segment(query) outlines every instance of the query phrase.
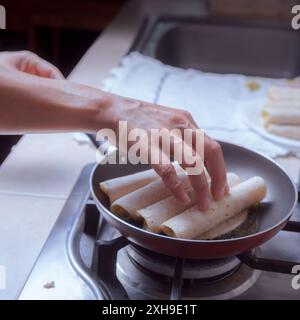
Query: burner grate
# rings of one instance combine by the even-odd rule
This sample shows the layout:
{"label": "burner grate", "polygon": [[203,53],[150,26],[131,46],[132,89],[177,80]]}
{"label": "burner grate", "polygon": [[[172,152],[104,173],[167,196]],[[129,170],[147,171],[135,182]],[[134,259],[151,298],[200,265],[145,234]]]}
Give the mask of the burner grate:
{"label": "burner grate", "polygon": [[[105,289],[108,299],[129,299],[128,295],[126,291],[116,275],[117,257],[119,250],[130,244],[129,240],[122,236],[120,236],[112,240],[95,240],[92,262],[92,269],[101,285]],[[290,274],[293,266],[300,262],[286,261],[266,258],[255,255],[254,251],[250,251],[238,255],[237,258],[244,264],[253,269],[279,273]],[[95,236],[95,239],[98,239],[104,223],[99,212],[96,217],[97,207],[91,200],[86,205],[86,211],[84,232]],[[174,264],[170,292],[170,300],[180,300],[184,279],[184,273],[186,262],[184,258],[176,258]],[[300,233],[300,221],[290,221],[285,225],[284,231]]]}

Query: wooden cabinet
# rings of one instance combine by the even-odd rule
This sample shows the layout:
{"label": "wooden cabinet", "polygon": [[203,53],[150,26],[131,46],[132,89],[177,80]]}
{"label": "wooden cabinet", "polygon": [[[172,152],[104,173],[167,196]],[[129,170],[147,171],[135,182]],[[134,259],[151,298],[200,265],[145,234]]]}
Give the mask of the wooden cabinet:
{"label": "wooden cabinet", "polygon": [[69,0],[53,0],[49,1],[33,0],[5,0],[0,3],[5,6],[6,10],[7,24],[7,30],[14,32],[27,32],[29,49],[33,51],[37,51],[37,37],[36,32],[39,27],[48,27],[53,29],[53,46],[57,41],[60,30],[65,29],[89,30],[100,31],[105,28],[126,1],[124,0],[77,0],[73,1]]}
{"label": "wooden cabinet", "polygon": [[[82,40],[89,31],[94,31],[93,34],[99,34],[109,23],[117,13],[126,1],[122,0],[53,0],[49,1],[35,0],[5,0],[0,2],[6,8],[7,28],[10,37],[14,34],[25,34],[27,44],[25,48],[37,53],[60,67],[64,69],[64,65],[61,62],[61,57],[69,46],[69,42],[62,43],[66,32],[71,32],[74,39],[74,33],[78,33],[78,41]],[[79,50],[74,47],[77,52],[74,52],[75,61],[87,49],[86,45],[90,45],[90,42],[83,44]],[[65,72],[68,73],[73,66],[72,62]],[[41,35],[41,30],[47,29]],[[46,43],[47,49],[42,47]],[[86,32],[83,36],[84,29]],[[76,31],[82,32],[80,34]]]}
{"label": "wooden cabinet", "polygon": [[243,18],[260,19],[267,20],[286,21],[290,21],[292,17],[291,10],[294,5],[299,4],[299,1],[295,0],[208,0],[209,12],[211,16],[218,16],[234,18]]}
{"label": "wooden cabinet", "polygon": [[27,30],[34,24],[44,24],[57,27],[97,29],[103,28],[113,17],[117,13],[120,8],[126,1],[122,0],[77,0],[73,1],[69,0],[53,0],[49,1],[35,0],[2,0],[1,4],[5,6],[7,14],[7,28],[13,31],[22,31]]}

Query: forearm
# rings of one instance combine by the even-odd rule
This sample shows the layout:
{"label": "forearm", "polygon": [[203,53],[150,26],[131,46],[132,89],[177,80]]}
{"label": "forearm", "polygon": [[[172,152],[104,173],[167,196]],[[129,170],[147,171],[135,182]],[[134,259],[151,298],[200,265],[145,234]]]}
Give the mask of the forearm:
{"label": "forearm", "polygon": [[64,80],[59,80],[47,79],[29,75],[17,71],[11,72],[2,67],[0,70],[0,134],[8,134],[38,132],[55,132],[80,131],[93,133],[103,127],[111,126],[106,115],[109,108],[112,103],[108,95],[102,91],[74,84]]}
{"label": "forearm", "polygon": [[[199,128],[191,115],[184,111],[117,96],[92,88],[73,83],[63,80],[63,76],[57,68],[34,54],[26,52],[0,53],[0,134],[9,134],[39,132],[55,132],[78,131],[90,133],[94,133],[103,128],[113,129],[119,135],[124,133],[118,132],[118,125],[120,121],[126,121],[128,125],[126,136],[131,129],[143,129],[151,137],[151,129],[160,129],[171,130],[175,129],[186,130],[192,130],[194,135]],[[205,154],[204,160],[212,181],[210,192],[204,173],[190,177],[192,187],[198,194],[198,205],[203,211],[209,207],[211,193],[216,200],[222,198],[228,191],[226,180],[226,169],[220,145],[205,135],[204,142]],[[189,199],[171,164],[153,166],[156,171],[162,178],[165,184],[179,201],[186,203]],[[147,138],[144,145],[149,147],[149,142]],[[171,150],[175,146],[171,144]]]}

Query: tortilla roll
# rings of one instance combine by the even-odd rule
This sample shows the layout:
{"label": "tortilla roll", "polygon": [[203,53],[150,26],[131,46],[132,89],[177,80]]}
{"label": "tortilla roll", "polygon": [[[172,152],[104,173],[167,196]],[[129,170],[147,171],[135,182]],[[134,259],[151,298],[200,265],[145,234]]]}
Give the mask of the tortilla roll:
{"label": "tortilla roll", "polygon": [[[161,179],[158,179],[130,193],[129,193],[118,199],[111,204],[111,211],[114,213],[123,217],[131,218],[135,220],[138,220],[137,210],[144,208],[158,201],[171,195],[171,191],[166,187]],[[190,187],[189,177],[185,174],[182,174],[178,176],[181,181],[184,188],[187,189]]]}
{"label": "tortilla roll", "polygon": [[[133,174],[120,177],[104,181],[100,183],[100,188],[109,198],[111,203],[118,199],[126,194],[136,190],[150,183],[159,178],[158,174],[152,169],[150,169]],[[174,164],[177,173],[181,173],[184,172],[178,164]]]}
{"label": "tortilla roll", "polygon": [[267,100],[264,105],[264,109],[282,109],[286,110],[293,109],[299,109],[300,111],[300,100]]}
{"label": "tortilla roll", "polygon": [[273,124],[269,124],[265,126],[266,130],[270,133],[281,136],[289,138],[294,139],[300,140],[300,124],[299,126],[293,125],[283,125]]}
{"label": "tortilla roll", "polygon": [[267,125],[271,123],[275,124],[294,125],[299,125],[300,127],[300,108],[298,109],[285,109],[273,108],[269,108],[267,109],[263,109],[262,112],[262,117],[263,115],[265,125]]}
{"label": "tortilla roll", "polygon": [[219,224],[210,230],[204,233],[197,237],[198,240],[210,240],[218,238],[233,231],[244,223],[248,216],[248,210],[244,210],[231,218],[224,221]]}
{"label": "tortilla roll", "polygon": [[[137,214],[140,219],[144,221],[144,228],[150,231],[157,233],[161,232],[161,225],[166,221],[196,204],[197,199],[193,190],[194,189],[189,189],[187,192],[191,200],[191,201],[188,205],[180,204],[174,196],[170,196],[166,198],[154,203],[147,207],[137,210]],[[238,184],[240,181],[239,177],[233,173],[228,173],[227,176],[228,185],[231,187]]]}
{"label": "tortilla roll", "polygon": [[200,211],[197,206],[192,207],[180,214],[168,220],[162,224],[162,231],[168,235],[173,237],[187,239],[195,239],[200,235],[210,230],[222,222],[233,217],[234,216],[244,210],[259,203],[266,196],[266,185],[264,181],[261,177],[254,177],[237,185],[230,189],[230,194],[217,202],[213,202],[210,208],[204,212]]}
{"label": "tortilla roll", "polygon": [[111,202],[112,202],[126,194],[131,192],[159,178],[159,177],[153,169],[149,169],[151,170],[146,170],[135,174],[124,176],[108,180],[100,183],[100,188],[109,198]]}
{"label": "tortilla roll", "polygon": [[293,100],[300,101],[300,88],[297,86],[271,85],[268,89],[268,90],[267,94],[270,99],[275,100]]}

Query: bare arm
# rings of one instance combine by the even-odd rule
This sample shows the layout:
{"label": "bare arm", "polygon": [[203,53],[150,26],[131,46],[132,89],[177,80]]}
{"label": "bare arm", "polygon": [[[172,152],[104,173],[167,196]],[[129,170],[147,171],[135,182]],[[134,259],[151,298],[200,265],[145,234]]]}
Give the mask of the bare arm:
{"label": "bare arm", "polygon": [[[100,90],[77,84],[65,80],[57,68],[33,54],[28,52],[19,53],[0,53],[0,134],[8,134],[38,132],[52,132],[79,131],[95,133],[102,128],[108,128],[118,132],[118,124],[120,120],[127,121],[130,128],[143,128],[149,133],[151,129],[164,128],[170,130],[174,128],[187,128],[195,130],[197,126],[191,115],[183,111],[126,98],[106,93]],[[209,137],[205,137],[204,145],[205,157],[204,161],[212,180],[212,185],[210,190],[204,173],[198,175],[190,176],[192,186],[199,195],[198,200],[199,207],[203,210],[208,208],[212,197],[217,200],[223,197],[228,191],[225,165],[220,145]],[[189,199],[174,169],[170,163],[165,165],[154,165],[153,167],[162,178],[166,185],[180,202],[188,202]]]}
{"label": "bare arm", "polygon": [[89,121],[95,114],[102,110],[97,106],[102,104],[102,92],[97,90],[88,90],[83,86],[72,84],[64,79],[59,71],[55,67],[31,53],[27,52],[19,53],[0,53],[0,134],[6,134],[40,132],[80,131],[95,132],[95,129]]}

